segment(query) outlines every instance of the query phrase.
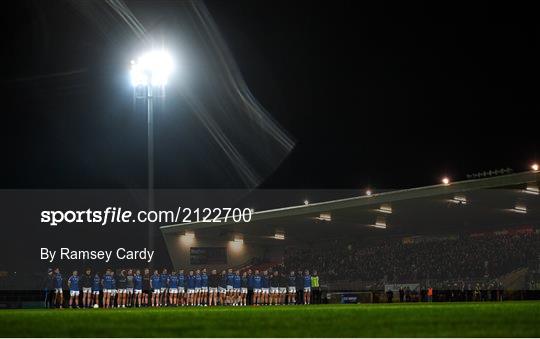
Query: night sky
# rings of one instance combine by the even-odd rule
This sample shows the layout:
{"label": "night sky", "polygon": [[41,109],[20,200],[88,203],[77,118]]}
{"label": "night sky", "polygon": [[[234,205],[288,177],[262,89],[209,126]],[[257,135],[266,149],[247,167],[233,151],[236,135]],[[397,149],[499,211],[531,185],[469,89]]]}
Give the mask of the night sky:
{"label": "night sky", "polygon": [[[517,171],[527,170],[532,162],[540,158],[538,131],[539,28],[532,9],[508,3],[499,8],[482,1],[474,5],[449,3],[443,7],[375,2],[369,5],[356,1],[286,1],[219,0],[206,2],[252,93],[290,135],[297,145],[275,171],[262,182],[262,188],[401,188],[438,183],[443,175],[462,180],[469,173],[509,167]],[[41,2],[24,0],[10,3],[2,11],[2,133],[1,188],[144,188],[146,184],[146,121],[144,115],[133,113],[127,85],[120,80],[132,45],[111,44],[65,0]],[[164,136],[156,141],[156,186],[160,188],[190,188],[234,187],[234,182],[223,180],[212,171],[204,171],[196,140],[204,139],[204,133],[197,134],[196,122],[186,115],[176,128],[163,114],[156,123],[156,134]],[[175,2],[126,2],[142,22],[154,27],[174,16]],[[181,135],[181,150],[173,150],[164,138],[176,134]]]}

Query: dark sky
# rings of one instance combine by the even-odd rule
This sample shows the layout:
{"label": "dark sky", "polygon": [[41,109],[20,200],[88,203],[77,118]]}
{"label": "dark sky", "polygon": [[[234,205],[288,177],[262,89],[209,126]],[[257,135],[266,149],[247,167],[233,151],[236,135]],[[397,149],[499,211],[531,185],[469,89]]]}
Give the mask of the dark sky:
{"label": "dark sky", "polygon": [[[517,171],[525,170],[538,156],[538,21],[531,16],[533,9],[507,3],[504,7],[496,7],[485,2],[434,7],[430,4],[396,4],[374,1],[371,6],[358,1],[285,1],[217,0],[206,2],[232,52],[249,87],[258,100],[296,141],[296,148],[262,184],[263,188],[361,188],[368,185],[383,188],[400,188],[437,183],[444,173],[456,179],[464,179],[467,173],[510,167]],[[97,31],[63,0],[46,3],[26,0],[11,3],[1,14],[4,37],[2,51],[2,159],[0,188],[144,188],[146,181],[146,141],[144,116],[126,118],[131,106],[124,101],[114,102],[114,95],[126,95],[117,76],[111,75],[120,68],[111,58],[113,46],[107,45]],[[164,188],[215,186],[215,178],[196,177],[198,162],[173,162],[158,154],[156,161],[156,186]],[[148,8],[147,16],[166,15],[174,4],[137,1],[132,7],[136,14]],[[61,77],[41,76],[82,69],[80,74],[71,75],[69,84]],[[185,155],[193,150],[191,141],[185,136]],[[111,106],[118,114],[111,116],[104,114]],[[162,134],[168,133],[164,117]]]}

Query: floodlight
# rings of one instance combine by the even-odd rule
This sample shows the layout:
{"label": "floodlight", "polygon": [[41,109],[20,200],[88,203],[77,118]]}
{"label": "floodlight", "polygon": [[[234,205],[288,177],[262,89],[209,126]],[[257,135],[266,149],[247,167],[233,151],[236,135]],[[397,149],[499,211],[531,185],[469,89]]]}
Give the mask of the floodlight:
{"label": "floodlight", "polygon": [[371,196],[372,195],[372,191],[369,189],[367,189],[365,193],[367,196]]}
{"label": "floodlight", "polygon": [[539,165],[536,163],[535,163],[531,165],[531,169],[534,171],[538,171],[539,169]]}
{"label": "floodlight", "polygon": [[156,51],[152,51],[142,55],[136,60],[131,60],[131,81],[133,86],[166,86],[168,79],[174,68],[172,58],[165,50],[158,50]]}
{"label": "floodlight", "polygon": [[444,177],[441,182],[443,183],[441,184],[448,185],[450,183],[450,179],[448,177]]}
{"label": "floodlight", "polygon": [[283,232],[279,232],[279,231],[275,233],[274,238],[275,239],[280,240],[284,240],[285,238],[285,233]]}
{"label": "floodlight", "polygon": [[310,202],[306,199],[306,201],[305,199],[303,203],[305,204],[303,205],[308,205],[309,203]]}

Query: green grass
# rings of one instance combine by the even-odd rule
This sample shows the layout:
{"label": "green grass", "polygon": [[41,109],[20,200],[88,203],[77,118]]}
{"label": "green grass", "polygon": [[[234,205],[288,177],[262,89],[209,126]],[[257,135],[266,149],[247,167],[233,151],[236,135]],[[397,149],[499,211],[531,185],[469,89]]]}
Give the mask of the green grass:
{"label": "green grass", "polygon": [[479,303],[383,304],[344,305],[283,306],[248,308],[229,307],[207,308],[120,309],[106,310],[99,309],[79,310],[0,310],[0,336],[7,337],[213,337],[402,337],[540,337],[540,302],[514,302],[492,303]]}

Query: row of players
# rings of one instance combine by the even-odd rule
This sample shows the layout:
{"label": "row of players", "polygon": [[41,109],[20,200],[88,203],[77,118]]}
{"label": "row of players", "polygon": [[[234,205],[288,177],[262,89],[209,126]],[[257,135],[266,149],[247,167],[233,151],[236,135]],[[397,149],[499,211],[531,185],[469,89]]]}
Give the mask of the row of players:
{"label": "row of players", "polygon": [[[219,275],[215,269],[208,275],[206,269],[191,271],[186,276],[183,270],[174,271],[169,274],[166,268],[160,273],[156,269],[151,276],[149,269],[145,269],[143,274],[138,270],[122,270],[117,276],[112,269],[107,269],[102,278],[98,273],[92,274],[91,269],[86,269],[83,275],[79,275],[76,270],[67,280],[67,286],[69,290],[69,307],[78,307],[82,289],[82,307],[99,307],[101,294],[101,305],[105,308],[116,307],[167,306],[214,306],[221,305],[244,306],[248,304],[257,305],[297,304],[297,288],[301,290],[304,304],[311,304],[311,291],[313,280],[318,285],[318,277],[315,270],[313,278],[308,270],[292,272],[287,276],[276,271],[269,274],[266,270],[261,273],[257,269],[254,273],[250,269],[242,273],[238,270],[223,270]],[[58,267],[53,271],[49,270],[49,277],[54,293],[51,305],[56,305],[61,308],[64,301],[63,295],[64,279]]]}

